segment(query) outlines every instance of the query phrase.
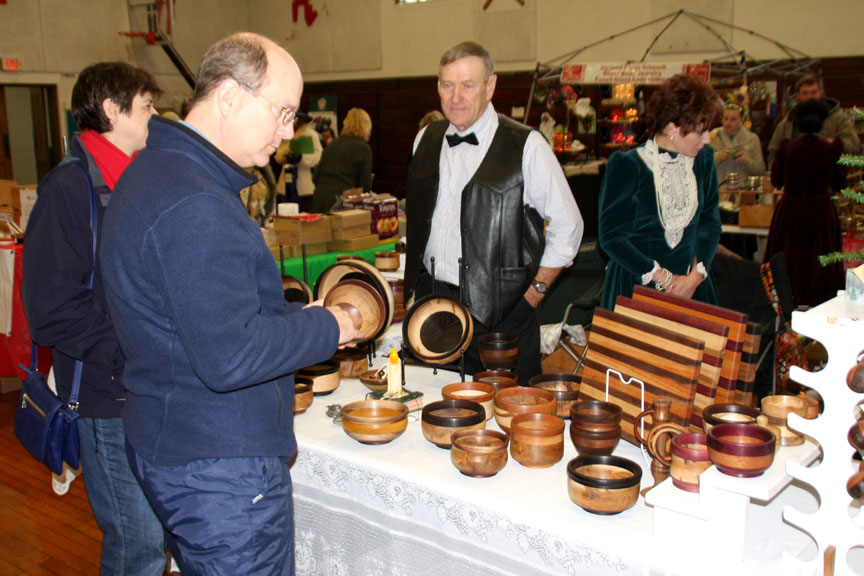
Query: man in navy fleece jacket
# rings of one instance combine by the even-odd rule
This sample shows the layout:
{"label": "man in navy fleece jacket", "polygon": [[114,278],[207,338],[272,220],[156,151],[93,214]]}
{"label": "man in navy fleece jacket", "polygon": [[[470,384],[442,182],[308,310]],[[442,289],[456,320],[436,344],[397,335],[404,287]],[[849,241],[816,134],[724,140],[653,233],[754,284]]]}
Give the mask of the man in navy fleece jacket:
{"label": "man in navy fleece jacket", "polygon": [[163,525],[183,574],[235,575],[293,574],[293,512],[290,475],[286,462],[297,452],[293,429],[293,370],[330,358],[338,346],[356,337],[352,322],[343,310],[285,303],[278,269],[256,223],[248,217],[237,193],[255,180],[243,167],[264,166],[282,139],[290,139],[303,85],[300,70],[290,55],[271,41],[255,34],[241,33],[227,37],[210,48],[202,60],[190,111],[184,123],[155,118],[149,123],[148,145],[119,181],[105,218],[102,246],[103,273],[111,315],[126,358],[127,403],[123,416],[130,462]]}

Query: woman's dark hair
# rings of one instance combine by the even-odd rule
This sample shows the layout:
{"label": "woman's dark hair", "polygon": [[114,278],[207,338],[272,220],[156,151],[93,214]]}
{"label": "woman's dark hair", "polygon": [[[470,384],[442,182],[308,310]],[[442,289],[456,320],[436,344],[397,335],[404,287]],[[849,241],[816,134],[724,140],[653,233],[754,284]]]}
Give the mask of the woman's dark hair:
{"label": "woman's dark hair", "polygon": [[123,62],[103,62],[90,65],[81,71],[72,90],[71,111],[74,120],[81,130],[91,129],[101,134],[112,130],[111,122],[106,116],[102,105],[105,99],[110,99],[116,103],[124,114],[130,113],[132,103],[136,95],[149,92],[156,98],[161,95],[162,91],[151,74],[143,69],[135,67]]}
{"label": "woman's dark hair", "polygon": [[821,100],[812,99],[804,102],[796,106],[797,119],[796,126],[801,133],[813,134],[819,133],[822,129],[829,112],[829,106]]}
{"label": "woman's dark hair", "polygon": [[671,122],[681,128],[683,134],[705,131],[714,125],[721,116],[721,105],[711,86],[695,76],[680,74],[668,79],[653,93],[647,105],[646,120],[646,135],[650,138],[661,132]]}

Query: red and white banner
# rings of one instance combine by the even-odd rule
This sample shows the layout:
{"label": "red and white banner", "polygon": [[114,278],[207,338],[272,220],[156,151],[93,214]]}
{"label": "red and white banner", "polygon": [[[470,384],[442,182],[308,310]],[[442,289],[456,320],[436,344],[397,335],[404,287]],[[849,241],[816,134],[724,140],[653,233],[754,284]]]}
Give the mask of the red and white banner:
{"label": "red and white banner", "polygon": [[596,63],[592,64],[578,64],[563,66],[560,82],[564,84],[619,84],[630,83],[642,85],[661,84],[670,77],[680,73],[688,74],[698,77],[708,82],[710,78],[711,67],[710,63],[639,63],[627,64],[605,63]]}

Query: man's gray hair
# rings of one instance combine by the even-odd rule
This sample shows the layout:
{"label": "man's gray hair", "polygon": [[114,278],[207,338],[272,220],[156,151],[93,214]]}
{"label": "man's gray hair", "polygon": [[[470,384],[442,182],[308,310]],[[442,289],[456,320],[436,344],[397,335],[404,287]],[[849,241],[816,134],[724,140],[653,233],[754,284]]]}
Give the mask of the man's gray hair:
{"label": "man's gray hair", "polygon": [[262,37],[251,33],[241,32],[229,36],[218,41],[207,50],[200,65],[191,104],[194,105],[208,96],[223,80],[232,78],[245,87],[257,92],[263,83],[266,76],[268,64],[267,51]]}
{"label": "man's gray hair", "polygon": [[494,72],[494,66],[490,54],[481,44],[471,41],[464,41],[449,48],[442,56],[440,60],[439,67],[443,67],[456,61],[466,57],[473,56],[480,57],[484,62],[486,72],[484,80],[488,80]]}

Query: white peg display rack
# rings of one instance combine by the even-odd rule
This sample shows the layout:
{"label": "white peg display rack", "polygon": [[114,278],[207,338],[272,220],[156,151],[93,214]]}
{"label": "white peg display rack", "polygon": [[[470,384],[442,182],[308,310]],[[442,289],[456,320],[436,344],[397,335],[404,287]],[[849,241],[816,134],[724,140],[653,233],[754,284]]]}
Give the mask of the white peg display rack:
{"label": "white peg display rack", "polygon": [[[810,485],[819,495],[820,504],[816,513],[806,514],[788,506],[783,511],[784,520],[812,537],[819,552],[809,551],[810,561],[801,560],[796,553],[783,552],[783,573],[800,575],[822,575],[824,550],[833,545],[836,550],[835,575],[861,574],[860,566],[854,573],[845,560],[850,548],[864,546],[864,515],[849,509],[853,501],[846,491],[846,482],[858,467],[850,458],[854,450],[847,441],[848,430],[855,423],[856,405],[864,400],[864,395],[853,392],[846,384],[846,376],[864,350],[864,307],[847,304],[842,291],[839,296],[806,312],[793,312],[792,326],[795,331],[819,341],[828,351],[828,362],[820,372],[807,372],[794,366],[790,374],[792,379],[814,389],[823,397],[824,410],[817,419],[807,420],[793,414],[788,419],[789,426],[809,437],[803,445],[781,447],[771,467],[761,476],[754,478],[736,478],[720,473],[713,465],[700,476],[700,493],[689,493],[674,487],[670,477],[645,495],[646,504],[654,507],[653,530],[659,554],[671,554],[685,565],[697,558],[707,573],[712,573],[712,566],[721,571],[743,560],[747,539],[747,515],[751,500],[766,503],[771,501],[795,478]],[[820,463],[808,468],[820,455],[820,446],[822,458]]]}

